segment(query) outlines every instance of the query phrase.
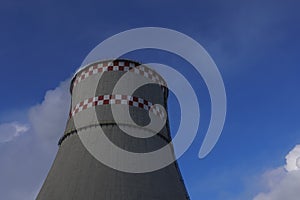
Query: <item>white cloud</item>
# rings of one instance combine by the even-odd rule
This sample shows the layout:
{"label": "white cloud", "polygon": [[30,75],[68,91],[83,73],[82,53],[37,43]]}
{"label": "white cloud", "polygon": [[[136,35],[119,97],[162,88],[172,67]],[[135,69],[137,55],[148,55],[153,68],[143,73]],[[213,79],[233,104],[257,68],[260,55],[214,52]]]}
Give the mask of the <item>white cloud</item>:
{"label": "white cloud", "polygon": [[45,95],[43,102],[34,106],[30,107],[28,114],[28,118],[29,124],[22,124],[18,122],[12,122],[0,124],[0,143],[9,142],[15,139],[21,135],[29,130],[29,127],[33,129],[34,134],[38,135],[40,142],[53,143],[54,140],[58,141],[59,137],[62,135],[65,128],[68,115],[68,112],[70,108],[70,99],[69,88],[70,80],[68,79],[62,82],[61,82],[59,86],[52,90],[48,90]]}
{"label": "white cloud", "polygon": [[16,122],[12,122],[10,123],[4,123],[0,125],[0,143],[10,142],[29,130],[29,129],[28,125],[24,124],[21,124]]}
{"label": "white cloud", "polygon": [[293,171],[300,170],[300,145],[298,145],[291,151],[290,151],[286,157],[286,164],[285,169],[290,172],[291,171]]}
{"label": "white cloud", "polygon": [[50,90],[46,92],[44,99],[42,103],[32,107],[29,112],[29,120],[32,127],[34,131],[37,135],[41,141],[39,142],[53,143],[58,141],[59,137],[63,135],[63,132],[65,128],[69,110],[70,108],[70,100],[69,87],[70,81],[69,79],[59,84],[61,85],[53,90]]}
{"label": "white cloud", "polygon": [[297,164],[297,159],[299,162],[300,152],[300,145],[296,145],[294,149],[290,151],[286,157],[286,165],[283,167],[279,167],[279,168],[267,171],[262,177],[263,182],[268,191],[266,192],[262,192],[255,196],[253,200],[280,200],[284,199],[293,200],[300,200],[300,168]]}
{"label": "white cloud", "polygon": [[58,148],[57,142],[62,135],[65,128],[69,110],[70,108],[70,101],[69,86],[70,80],[68,79],[52,90],[50,90],[45,93],[44,100],[39,104],[32,106],[27,113],[28,119],[24,119],[29,123],[23,124],[15,121],[8,123],[0,124],[0,156],[1,160],[0,167],[0,189],[1,199],[17,200],[22,199],[27,200],[35,198],[47,174]]}

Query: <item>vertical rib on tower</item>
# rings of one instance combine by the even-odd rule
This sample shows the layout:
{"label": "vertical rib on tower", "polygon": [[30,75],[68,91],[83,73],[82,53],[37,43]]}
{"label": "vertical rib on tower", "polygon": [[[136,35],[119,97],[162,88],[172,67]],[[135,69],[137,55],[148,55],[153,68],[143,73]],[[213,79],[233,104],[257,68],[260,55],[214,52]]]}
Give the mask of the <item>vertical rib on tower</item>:
{"label": "vertical rib on tower", "polygon": [[[160,110],[151,105],[160,104],[167,110],[167,103],[168,89],[164,87],[165,83],[161,76],[154,71],[145,66],[133,61],[121,59],[96,62],[89,65],[78,72],[73,79],[71,84],[72,104],[69,118],[64,135],[59,141],[59,149],[56,158],[42,187],[38,195],[37,199],[44,200],[95,200],[164,200],[168,199],[173,200],[184,200],[189,198],[176,162],[156,171],[144,173],[129,173],[119,171],[107,166],[96,159],[88,150],[84,145],[80,135],[87,136],[97,134],[97,128],[101,127],[106,137],[115,145],[130,152],[143,153],[154,151],[166,145],[171,142],[168,119],[160,132],[150,137],[140,138],[130,135],[121,130],[121,126],[131,130],[134,136],[134,131],[150,123],[149,112],[153,112],[157,116],[163,120],[166,115]],[[114,88],[120,79],[126,73],[134,73],[152,80],[155,84],[148,84],[138,88],[133,94],[113,94]],[[113,106],[124,106],[129,107],[130,116],[134,123],[127,119],[122,119],[122,122],[117,124],[113,116],[112,109]],[[127,80],[124,84],[130,86],[137,84],[132,80]],[[108,154],[111,152],[102,152]],[[172,156],[174,156],[172,149]]]}

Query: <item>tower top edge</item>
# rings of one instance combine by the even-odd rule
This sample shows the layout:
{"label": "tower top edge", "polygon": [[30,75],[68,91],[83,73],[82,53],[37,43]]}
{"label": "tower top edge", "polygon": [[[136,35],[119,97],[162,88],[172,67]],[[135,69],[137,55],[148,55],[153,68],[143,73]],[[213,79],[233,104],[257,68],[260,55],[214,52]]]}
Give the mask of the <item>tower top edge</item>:
{"label": "tower top edge", "polygon": [[102,59],[91,62],[85,65],[79,67],[73,75],[73,78],[78,74],[85,70],[87,68],[94,64],[99,63],[106,62],[121,61],[125,61],[129,62],[134,63],[137,65],[142,65],[142,63],[136,60],[123,58],[118,58],[114,59],[113,58],[109,59]]}
{"label": "tower top edge", "polygon": [[166,82],[165,81],[157,71],[144,64],[141,62],[135,60],[123,58],[118,58],[114,59],[103,59],[96,61],[94,61],[78,68],[74,74],[71,80],[70,89],[71,94],[73,89],[74,83],[77,77],[84,73],[86,73],[84,72],[93,66],[96,65],[103,63],[108,63],[121,62],[126,62],[132,64],[134,64],[135,67],[139,66],[143,66],[143,67],[147,68],[152,71],[159,76],[166,86]]}

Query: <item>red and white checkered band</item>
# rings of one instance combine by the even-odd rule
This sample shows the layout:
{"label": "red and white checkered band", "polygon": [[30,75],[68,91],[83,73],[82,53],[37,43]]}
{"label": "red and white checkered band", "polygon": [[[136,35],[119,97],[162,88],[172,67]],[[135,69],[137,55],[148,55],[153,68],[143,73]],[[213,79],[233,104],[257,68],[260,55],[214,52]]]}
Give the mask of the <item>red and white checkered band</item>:
{"label": "red and white checkered band", "polygon": [[132,106],[148,110],[158,116],[162,119],[164,120],[166,117],[164,113],[159,107],[154,105],[150,102],[141,98],[136,97],[127,95],[116,94],[114,95],[103,95],[87,99],[79,103],[72,109],[70,113],[70,117],[72,117],[79,112],[80,112],[88,108],[101,105],[107,105],[120,104]]}
{"label": "red and white checkered band", "polygon": [[80,82],[90,76],[95,74],[102,73],[108,71],[125,71],[132,72],[138,75],[141,75],[152,80],[153,81],[161,85],[166,86],[166,83],[160,75],[154,71],[140,64],[124,60],[124,61],[115,60],[117,61],[103,61],[99,63],[92,64],[92,65],[88,67],[78,75],[76,77],[74,81],[73,86],[74,87]]}

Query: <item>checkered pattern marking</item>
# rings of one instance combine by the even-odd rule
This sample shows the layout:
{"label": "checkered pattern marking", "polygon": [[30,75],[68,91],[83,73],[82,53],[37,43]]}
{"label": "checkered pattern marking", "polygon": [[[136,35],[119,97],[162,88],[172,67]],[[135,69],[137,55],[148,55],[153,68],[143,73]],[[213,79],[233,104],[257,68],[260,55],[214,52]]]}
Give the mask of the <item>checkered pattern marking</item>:
{"label": "checkered pattern marking", "polygon": [[154,105],[150,102],[141,98],[127,95],[116,94],[114,95],[103,95],[87,99],[79,103],[72,109],[70,113],[70,117],[72,117],[79,112],[80,112],[88,108],[101,105],[107,105],[120,104],[132,106],[148,110],[158,116],[162,119],[165,119],[165,115],[163,111],[157,106]]}
{"label": "checkered pattern marking", "polygon": [[137,63],[132,62],[128,61],[121,61],[115,60],[117,61],[106,61],[98,63],[93,64],[89,67],[87,68],[78,75],[77,76],[74,81],[73,86],[74,87],[80,82],[85,79],[92,75],[105,72],[108,71],[125,71],[132,72],[138,75],[141,75],[161,85],[166,86],[165,82],[160,75],[159,75],[154,71],[144,66]]}

